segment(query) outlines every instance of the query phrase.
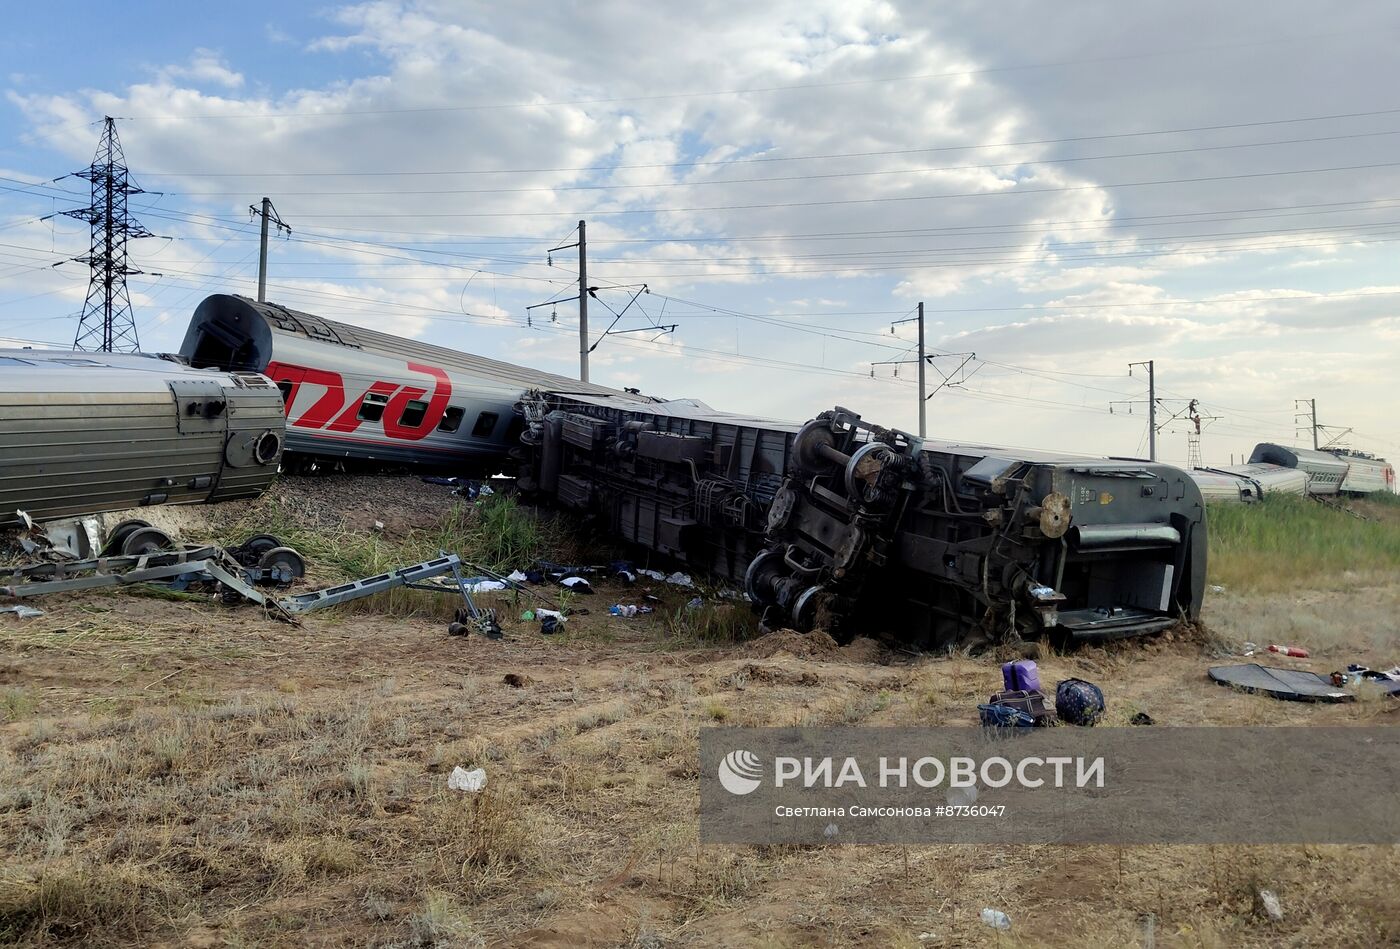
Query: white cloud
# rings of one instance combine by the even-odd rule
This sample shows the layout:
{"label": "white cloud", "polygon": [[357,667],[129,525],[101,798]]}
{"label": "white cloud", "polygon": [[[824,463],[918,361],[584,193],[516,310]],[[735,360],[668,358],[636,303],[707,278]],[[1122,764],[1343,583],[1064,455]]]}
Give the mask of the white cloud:
{"label": "white cloud", "polygon": [[[670,304],[681,331],[652,345],[630,336],[606,340],[595,354],[597,377],[792,418],[858,399],[909,428],[914,416],[906,385],[862,375],[909,336],[888,337],[886,316],[822,316],[823,311],[899,311],[925,299],[942,345],[1033,368],[1108,375],[1020,377],[988,368],[963,391],[938,396],[937,426],[948,434],[1095,450],[1106,422],[1083,411],[1137,385],[1120,377],[1129,359],[1157,358],[1175,388],[1258,413],[1287,412],[1290,391],[1333,386],[1339,414],[1375,429],[1390,389],[1362,374],[1340,386],[1335,373],[1396,356],[1395,298],[1385,289],[1397,169],[1278,176],[1273,171],[1388,161],[1395,142],[1384,133],[1393,116],[1143,135],[1137,133],[1381,109],[1397,65],[1374,18],[1297,3],[1094,9],[1014,2],[1008,7],[828,0],[660,5],[637,0],[540,12],[514,6],[409,0],[338,6],[305,51],[345,78],[293,87],[259,71],[256,90],[220,55],[205,47],[149,76],[61,94],[7,92],[31,124],[30,143],[56,149],[75,167],[92,156],[92,118],[115,113],[137,180],[169,196],[138,211],[152,228],[180,239],[165,250],[133,250],[173,276],[137,291],[174,324],[203,289],[249,288],[253,278],[246,207],[268,192],[295,232],[272,252],[272,284],[293,306],[396,330],[566,371],[578,360],[571,303],[560,304],[561,325],[526,334],[524,306],[570,290],[573,251],[543,255],[587,217],[592,283],[637,284],[732,311],[812,313],[810,324],[838,326],[842,340]],[[734,355],[811,364],[858,375],[736,367]],[[1368,80],[1315,80],[1352,61],[1382,70]],[[1168,186],[1134,183],[1185,178],[1222,178]],[[290,38],[269,24],[267,43]]]}
{"label": "white cloud", "polygon": [[197,49],[186,64],[166,66],[157,70],[158,77],[168,83],[184,80],[197,84],[212,84],[235,90],[244,86],[244,76],[228,67],[222,56],[213,50],[201,48]]}

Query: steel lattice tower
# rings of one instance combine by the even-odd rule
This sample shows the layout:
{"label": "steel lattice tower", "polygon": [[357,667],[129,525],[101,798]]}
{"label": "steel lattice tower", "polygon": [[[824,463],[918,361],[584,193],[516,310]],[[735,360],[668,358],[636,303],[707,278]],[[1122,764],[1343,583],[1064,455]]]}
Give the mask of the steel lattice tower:
{"label": "steel lattice tower", "polygon": [[127,198],[145,192],[131,182],[113,117],[106,117],[101,139],[92,166],[74,174],[91,182],[91,203],[89,207],[65,211],[65,215],[89,222],[91,230],[90,249],[86,255],[73,259],[91,266],[91,280],[74,341],[74,349],[88,351],[139,352],[139,342],[126,283],[126,276],[143,273],[128,266],[127,240],[154,236],[128,214]]}

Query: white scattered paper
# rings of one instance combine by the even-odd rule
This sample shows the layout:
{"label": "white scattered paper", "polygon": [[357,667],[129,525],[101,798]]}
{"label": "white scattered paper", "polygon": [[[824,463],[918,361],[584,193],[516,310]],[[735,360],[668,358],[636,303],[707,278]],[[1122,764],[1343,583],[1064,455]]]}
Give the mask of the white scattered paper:
{"label": "white scattered paper", "polygon": [[448,789],[467,792],[479,792],[486,786],[487,780],[486,772],[480,768],[468,771],[458,765],[453,770],[448,779]]}

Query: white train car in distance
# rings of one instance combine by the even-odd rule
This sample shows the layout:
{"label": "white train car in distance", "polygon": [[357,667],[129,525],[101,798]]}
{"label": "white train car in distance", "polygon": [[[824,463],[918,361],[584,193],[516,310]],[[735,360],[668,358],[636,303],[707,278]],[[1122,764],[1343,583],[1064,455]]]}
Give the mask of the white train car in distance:
{"label": "white train car in distance", "polygon": [[1255,502],[1271,495],[1286,494],[1301,496],[1307,493],[1309,477],[1306,472],[1273,464],[1246,464],[1230,466],[1199,468],[1190,472],[1208,502],[1231,501]]}
{"label": "white train car in distance", "polygon": [[1337,451],[1336,456],[1347,463],[1348,469],[1339,489],[1345,494],[1366,494],[1380,492],[1395,491],[1396,480],[1394,467],[1385,460],[1366,454]]}
{"label": "white train car in distance", "polygon": [[1304,471],[1308,477],[1307,494],[1322,496],[1338,495],[1348,469],[1348,463],[1332,454],[1312,449],[1283,446],[1271,443],[1259,443],[1249,458],[1249,465],[1268,464]]}

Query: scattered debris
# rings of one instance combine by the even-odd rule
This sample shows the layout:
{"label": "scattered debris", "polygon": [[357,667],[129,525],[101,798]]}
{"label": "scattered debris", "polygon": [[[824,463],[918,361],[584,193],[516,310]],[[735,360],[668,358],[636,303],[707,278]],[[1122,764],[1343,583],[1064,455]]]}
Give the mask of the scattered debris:
{"label": "scattered debris", "polygon": [[1134,714],[1129,720],[1129,725],[1140,726],[1150,726],[1156,724],[1155,720],[1147,713],[1141,711]]}
{"label": "scattered debris", "polygon": [[[541,615],[540,620],[541,627],[540,630],[542,635],[552,635],[558,632],[560,624],[563,622],[563,617],[552,615]],[[542,614],[550,611],[541,611]]]}
{"label": "scattered debris", "polygon": [[1211,585],[1209,588],[1211,593],[1216,594],[1222,594],[1226,592],[1226,588],[1221,585]]}
{"label": "scattered debris", "polygon": [[1242,644],[1241,653],[1244,656],[1252,656],[1257,652],[1259,647],[1255,643],[1246,641]]}
{"label": "scattered debris", "polygon": [[420,479],[423,483],[454,487],[453,493],[468,500],[472,500],[493,495],[494,491],[490,486],[476,480],[454,477],[432,476],[422,476]]}
{"label": "scattered debris", "polygon": [[646,605],[640,606],[633,604],[615,604],[608,610],[611,615],[630,618],[640,615],[650,614],[654,612],[654,608]]}
{"label": "scattered debris", "polygon": [[26,553],[48,559],[83,559],[97,556],[101,549],[99,524],[96,518],[88,517],[50,521],[38,526],[30,525],[17,535],[18,544]]}
{"label": "scattered debris", "polygon": [[474,593],[493,592],[508,589],[508,584],[502,581],[490,579],[483,577],[472,577],[465,580],[466,585],[470,592]]}
{"label": "scattered debris", "polygon": [[529,608],[522,612],[520,619],[524,622],[532,622],[537,617],[534,611]]}
{"label": "scattered debris", "polygon": [[384,522],[376,519],[373,523],[372,528],[375,532],[383,532],[386,526]]}
{"label": "scattered debris", "polygon": [[513,688],[522,688],[531,681],[528,676],[518,673],[506,673],[503,677],[503,683]]}
{"label": "scattered debris", "polygon": [[484,789],[487,782],[487,776],[485,770],[480,768],[469,771],[457,765],[448,777],[448,789],[452,790],[475,793]]}
{"label": "scattered debris", "polygon": [[1002,930],[1010,930],[1012,925],[1010,918],[1006,913],[989,907],[981,910],[980,917],[981,921],[986,925],[995,929]]}
{"label": "scattered debris", "polygon": [[978,795],[978,787],[974,784],[969,786],[949,788],[945,795],[946,803],[951,806],[968,806],[976,802]]}
{"label": "scattered debris", "polygon": [[468,635],[470,631],[467,625],[455,621],[449,624],[447,631],[449,636],[464,636]]}
{"label": "scattered debris", "polygon": [[1333,672],[1330,677],[1334,686],[1360,686],[1364,684],[1378,688],[1383,692],[1400,699],[1400,666],[1387,671],[1377,671],[1361,665],[1353,663],[1348,665],[1346,672]]}
{"label": "scattered debris", "polygon": [[1297,658],[1310,658],[1310,652],[1302,647],[1272,644],[1267,647],[1269,652]]}
{"label": "scattered debris", "polygon": [[1102,690],[1095,684],[1076,678],[1070,678],[1059,683],[1056,690],[1055,704],[1057,717],[1066,723],[1083,726],[1091,726],[1097,724],[1102,718],[1106,710],[1106,705]]}
{"label": "scattered debris", "polygon": [[0,613],[12,613],[23,619],[28,618],[32,618],[44,615],[44,611],[21,604],[0,607]]}
{"label": "scattered debris", "polygon": [[1336,703],[1354,701],[1355,695],[1334,686],[1329,679],[1315,673],[1298,670],[1266,667],[1253,663],[1228,666],[1216,666],[1208,669],[1208,677],[1219,684],[1251,693],[1258,693],[1284,700]]}
{"label": "scattered debris", "polygon": [[829,840],[835,839],[839,834],[839,826],[834,823],[829,823],[824,829],[824,837]]}
{"label": "scattered debris", "polygon": [[668,575],[659,571],[648,569],[639,569],[634,572],[640,575],[659,581],[682,587],[691,588],[695,586],[692,578],[687,573],[675,572]]}
{"label": "scattered debris", "polygon": [[594,591],[590,583],[582,577],[576,576],[568,576],[560,579],[559,583],[575,593],[587,595],[593,593]]}
{"label": "scattered debris", "polygon": [[1262,889],[1257,892],[1259,905],[1263,912],[1271,921],[1278,922],[1282,921],[1284,916],[1279,898],[1273,890]]}

